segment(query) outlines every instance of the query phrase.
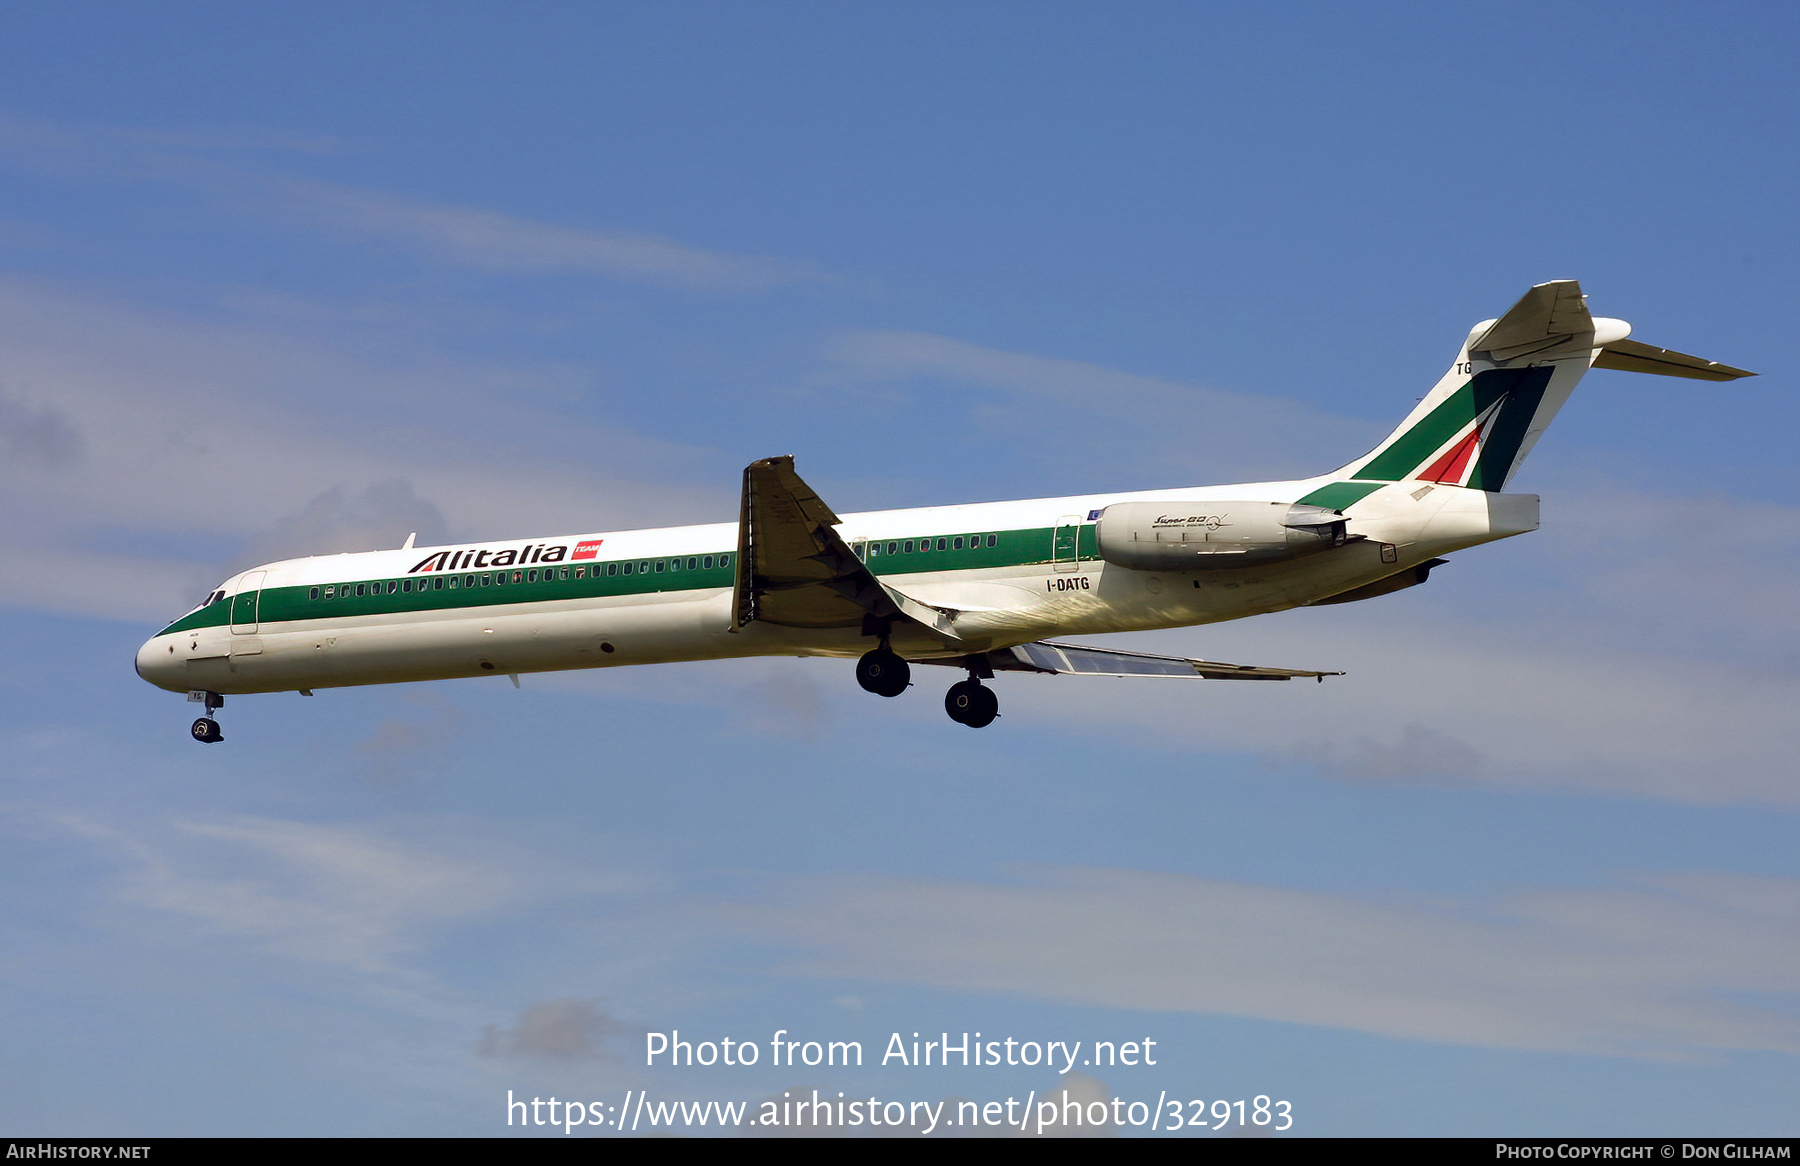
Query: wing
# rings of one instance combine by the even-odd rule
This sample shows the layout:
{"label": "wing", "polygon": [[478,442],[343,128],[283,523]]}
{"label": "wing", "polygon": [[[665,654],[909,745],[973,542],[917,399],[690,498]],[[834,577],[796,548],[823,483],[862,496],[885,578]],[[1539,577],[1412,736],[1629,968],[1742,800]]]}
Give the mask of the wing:
{"label": "wing", "polygon": [[993,671],[1020,671],[1062,674],[1121,677],[1125,676],[1283,681],[1298,677],[1319,679],[1345,673],[1249,666],[1196,659],[1128,652],[1041,641],[988,652],[981,657],[925,661],[962,667],[984,664]]}
{"label": "wing", "polygon": [[757,461],[745,469],[740,510],[740,536],[734,599],[734,630],[755,621],[802,628],[866,627],[869,621],[906,620],[920,624],[952,643],[961,642],[951,626],[949,613],[911,599],[877,579],[834,531],[840,519],[796,473],[791,455]]}

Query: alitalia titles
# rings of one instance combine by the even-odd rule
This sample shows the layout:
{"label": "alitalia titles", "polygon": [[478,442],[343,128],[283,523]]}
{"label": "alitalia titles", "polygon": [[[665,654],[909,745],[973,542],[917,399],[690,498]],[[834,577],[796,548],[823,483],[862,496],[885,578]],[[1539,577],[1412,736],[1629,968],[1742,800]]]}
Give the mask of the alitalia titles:
{"label": "alitalia titles", "polygon": [[408,570],[408,574],[533,564],[551,564],[569,560],[595,559],[603,540],[593,539],[576,543],[573,548],[564,544],[528,544],[524,547],[496,550],[484,548],[435,552]]}

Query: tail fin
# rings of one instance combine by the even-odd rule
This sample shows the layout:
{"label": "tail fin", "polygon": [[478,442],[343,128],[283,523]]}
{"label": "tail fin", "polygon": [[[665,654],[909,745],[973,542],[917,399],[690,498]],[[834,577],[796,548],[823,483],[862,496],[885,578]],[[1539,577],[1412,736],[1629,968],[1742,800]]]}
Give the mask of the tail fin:
{"label": "tail fin", "polygon": [[1624,321],[1591,317],[1577,281],[1557,281],[1534,286],[1503,317],[1476,325],[1449,371],[1392,434],[1370,453],[1335,472],[1335,477],[1374,482],[1416,480],[1502,491],[1590,366],[1722,380],[1755,374],[1626,340],[1631,328]]}

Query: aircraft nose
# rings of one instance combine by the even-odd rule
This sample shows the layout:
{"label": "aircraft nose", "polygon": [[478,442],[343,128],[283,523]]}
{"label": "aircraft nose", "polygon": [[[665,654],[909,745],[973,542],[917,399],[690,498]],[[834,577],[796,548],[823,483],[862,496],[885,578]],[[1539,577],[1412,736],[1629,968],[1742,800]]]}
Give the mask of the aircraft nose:
{"label": "aircraft nose", "polygon": [[167,636],[152,638],[140,647],[134,661],[135,670],[142,679],[158,687],[172,691],[186,691],[183,663],[172,651],[173,640]]}

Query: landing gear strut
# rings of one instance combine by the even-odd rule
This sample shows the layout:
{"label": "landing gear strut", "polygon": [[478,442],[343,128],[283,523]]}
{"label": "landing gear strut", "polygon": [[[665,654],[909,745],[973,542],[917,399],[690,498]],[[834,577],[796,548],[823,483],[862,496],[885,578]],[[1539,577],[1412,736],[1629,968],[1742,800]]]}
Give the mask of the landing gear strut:
{"label": "landing gear strut", "polygon": [[856,670],[858,683],[867,691],[885,697],[896,697],[910,685],[910,667],[904,659],[890,649],[884,639],[882,646],[865,654],[859,659]]}
{"label": "landing gear strut", "polygon": [[992,690],[982,685],[978,679],[973,676],[967,680],[959,682],[950,688],[945,699],[945,710],[953,721],[971,727],[978,728],[988,726],[998,715],[998,699]]}
{"label": "landing gear strut", "polygon": [[212,712],[221,707],[225,701],[223,695],[210,691],[189,693],[189,702],[204,703],[207,715],[195,720],[191,727],[191,734],[194,739],[203,743],[217,743],[223,740],[220,724],[211,716]]}

